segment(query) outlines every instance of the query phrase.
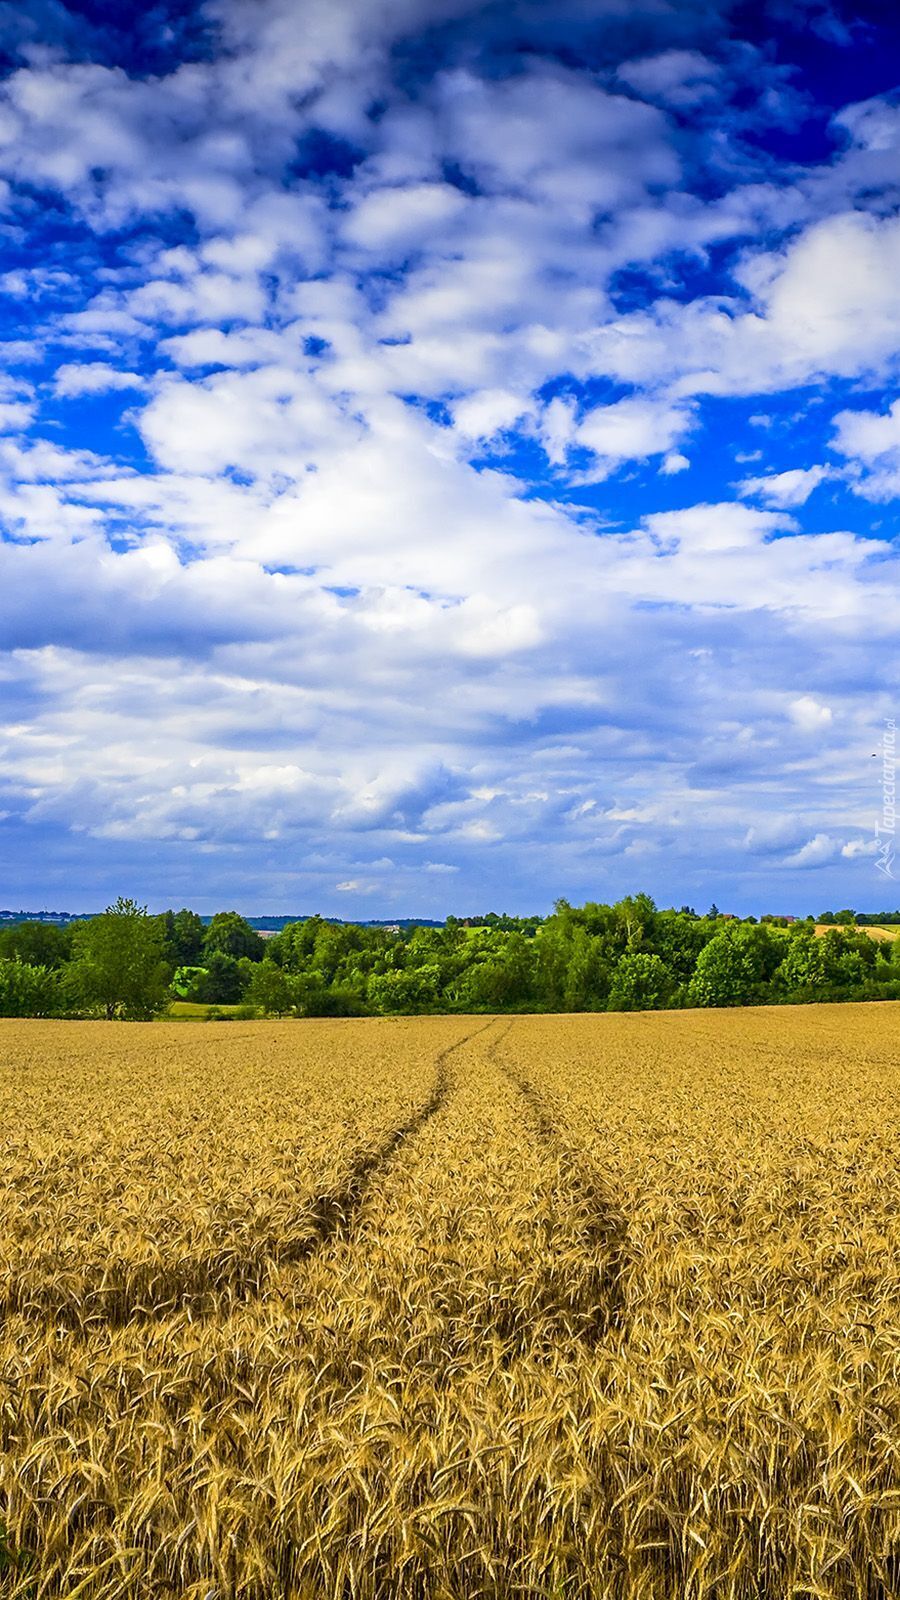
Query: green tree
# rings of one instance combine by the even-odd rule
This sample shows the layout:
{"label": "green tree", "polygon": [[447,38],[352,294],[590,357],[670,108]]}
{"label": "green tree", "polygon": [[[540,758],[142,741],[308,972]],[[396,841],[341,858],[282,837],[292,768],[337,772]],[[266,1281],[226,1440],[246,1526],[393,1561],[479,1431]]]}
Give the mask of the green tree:
{"label": "green tree", "polygon": [[63,966],[71,955],[73,932],[73,924],[61,925],[34,920],[27,920],[0,929],[0,959],[16,960],[34,966],[57,969]]}
{"label": "green tree", "polygon": [[639,951],[629,951],[620,960],[614,972],[608,1002],[609,1010],[641,1010],[658,1008],[666,1004],[674,991],[675,986],[672,973],[660,957],[654,953]]}
{"label": "green tree", "polygon": [[30,964],[16,959],[0,958],[0,1017],[38,1017],[55,1015],[62,1007],[59,972],[48,967]]}
{"label": "green tree", "polygon": [[373,1008],[382,1013],[415,1013],[432,1008],[438,999],[440,980],[440,971],[436,964],[413,969],[386,972],[380,975],[373,975],[368,982],[367,997]]}
{"label": "green tree", "polygon": [[840,995],[862,987],[877,965],[884,960],[873,941],[864,934],[843,931],[842,926],[832,926],[823,937],[816,937],[810,927],[803,927],[792,934],[777,973],[778,986],[789,993],[801,996],[805,994]]}
{"label": "green tree", "polygon": [[192,996],[200,1001],[215,1004],[235,1004],[242,1000],[247,986],[245,970],[237,959],[219,950],[215,950],[207,957],[206,968],[198,976],[192,988]]}
{"label": "green tree", "polygon": [[592,937],[582,928],[576,928],[571,938],[563,988],[563,1008],[568,1011],[589,1011],[603,1008],[609,991],[610,971],[601,939]]}
{"label": "green tree", "polygon": [[174,966],[192,966],[202,964],[204,950],[205,928],[200,915],[186,907],[175,913],[167,913],[167,919],[171,917],[171,923],[167,923],[167,957]]}
{"label": "green tree", "polygon": [[655,904],[651,897],[644,893],[633,896],[627,896],[615,904],[614,910],[623,934],[625,947],[630,950],[640,947],[652,930],[656,912]]}
{"label": "green tree", "polygon": [[712,1006],[727,1006],[752,1002],[767,997],[767,988],[783,956],[783,942],[764,925],[747,925],[729,923],[700,950],[690,988],[690,995],[698,1004]]}
{"label": "green tree", "polygon": [[805,928],[789,937],[783,959],[777,970],[776,977],[779,988],[790,994],[826,989],[829,981],[826,969],[824,941]]}
{"label": "green tree", "polygon": [[501,944],[483,960],[471,966],[464,975],[458,991],[459,1005],[501,1010],[510,1007],[522,1007],[532,998],[535,942],[519,932],[501,935]]}
{"label": "green tree", "polygon": [[265,942],[243,917],[234,910],[214,914],[204,936],[204,954],[208,957],[215,953],[220,953],[236,960],[244,956],[254,961],[261,960],[265,953]]}
{"label": "green tree", "polygon": [[164,960],[163,934],[157,919],[148,916],[146,909],[132,900],[120,898],[102,914],[78,925],[73,936],[73,959],[66,971],[66,984],[76,1004],[91,1009],[101,1009],[107,1018],[143,1019],[152,1017],[162,1010],[166,1003],[169,971]]}
{"label": "green tree", "polygon": [[264,959],[261,963],[255,964],[246,993],[246,1000],[267,1015],[283,1016],[293,1009],[296,1003],[296,994],[294,982],[284,970],[274,962]]}
{"label": "green tree", "polygon": [[663,911],[656,915],[652,935],[652,951],[659,956],[680,984],[687,984],[692,976],[697,958],[702,948],[715,935],[715,925],[688,912]]}

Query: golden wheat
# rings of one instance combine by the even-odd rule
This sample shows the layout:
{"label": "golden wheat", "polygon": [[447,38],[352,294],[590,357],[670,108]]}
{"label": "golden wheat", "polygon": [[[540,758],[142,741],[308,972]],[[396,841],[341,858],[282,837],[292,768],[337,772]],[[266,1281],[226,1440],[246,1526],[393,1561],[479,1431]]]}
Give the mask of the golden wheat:
{"label": "golden wheat", "polygon": [[581,1600],[749,1600],[761,1596],[866,1597],[900,1594],[900,1130],[895,1039],[899,1006],[876,1005],[657,1015],[170,1026],[4,1023],[0,1136],[6,1195],[2,1224],[0,1595],[35,1597],[353,1600],[557,1596]]}

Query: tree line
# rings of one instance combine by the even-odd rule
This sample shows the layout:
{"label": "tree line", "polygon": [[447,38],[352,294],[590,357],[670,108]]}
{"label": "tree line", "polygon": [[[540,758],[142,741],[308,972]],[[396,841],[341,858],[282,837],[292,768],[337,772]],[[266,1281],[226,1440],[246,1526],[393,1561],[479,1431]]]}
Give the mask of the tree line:
{"label": "tree line", "polygon": [[120,899],[97,917],[64,926],[26,921],[0,929],[0,1015],[148,1019],[161,1014],[177,999],[240,1008],[241,1015],[350,1016],[451,1012],[636,1010],[835,1000],[900,998],[900,940],[879,942],[857,929],[852,912],[833,914],[835,924],[817,936],[814,920],[724,918],[714,905],[704,916],[690,908],[658,909],[650,897],[640,893],[611,904],[589,902],[578,908],[561,899],[547,918],[521,918],[495,914],[464,921],[450,916],[442,926],[383,927],[337,923],[315,916],[288,925],[266,941],[237,911],[220,912],[207,923],[189,909],[154,916],[131,900]]}

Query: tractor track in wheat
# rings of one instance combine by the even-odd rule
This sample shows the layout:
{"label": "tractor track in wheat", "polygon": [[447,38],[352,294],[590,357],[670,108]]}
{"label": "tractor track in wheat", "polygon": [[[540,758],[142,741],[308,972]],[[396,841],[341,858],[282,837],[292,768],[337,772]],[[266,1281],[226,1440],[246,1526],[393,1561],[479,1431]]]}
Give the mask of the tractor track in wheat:
{"label": "tractor track in wheat", "polygon": [[65,1276],[47,1277],[38,1286],[11,1275],[0,1292],[0,1318],[16,1315],[52,1321],[62,1328],[84,1333],[102,1327],[121,1328],[133,1322],[161,1321],[184,1313],[194,1320],[219,1315],[230,1305],[245,1303],[263,1295],[272,1272],[301,1264],[329,1246],[349,1237],[360,1206],[403,1145],[416,1136],[443,1106],[453,1086],[449,1063],[455,1052],[495,1023],[493,1016],[438,1052],[434,1060],[434,1080],[428,1097],[406,1120],[390,1129],[380,1141],[358,1152],[331,1186],[305,1198],[290,1226],[259,1236],[241,1248],[186,1256],[166,1263],[148,1263],[142,1272],[128,1266],[120,1276],[113,1262],[99,1278],[67,1282]]}
{"label": "tractor track in wheat", "polygon": [[579,1336],[588,1346],[597,1346],[608,1333],[624,1325],[628,1278],[632,1263],[628,1218],[614,1198],[606,1179],[586,1152],[573,1146],[566,1138],[551,1101],[514,1062],[500,1057],[499,1049],[515,1027],[512,1021],[504,1032],[488,1046],[488,1056],[521,1096],[536,1137],[558,1165],[559,1188],[578,1203],[579,1232],[583,1247],[595,1257],[597,1269],[595,1281],[596,1303]]}

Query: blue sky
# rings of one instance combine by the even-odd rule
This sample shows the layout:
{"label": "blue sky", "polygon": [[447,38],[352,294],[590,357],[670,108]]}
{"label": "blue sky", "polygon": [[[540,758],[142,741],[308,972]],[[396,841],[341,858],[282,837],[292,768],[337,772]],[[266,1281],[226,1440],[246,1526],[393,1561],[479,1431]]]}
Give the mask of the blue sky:
{"label": "blue sky", "polygon": [[367,916],[549,908],[556,897],[610,899],[643,887],[661,902],[761,912],[900,904],[879,852],[884,729],[898,713],[898,497],[900,493],[900,28],[882,7],[788,0],[750,6],[711,0],[219,0],[148,7],[0,3],[0,674],[0,903],[85,910],[125,891],[151,903]]}

